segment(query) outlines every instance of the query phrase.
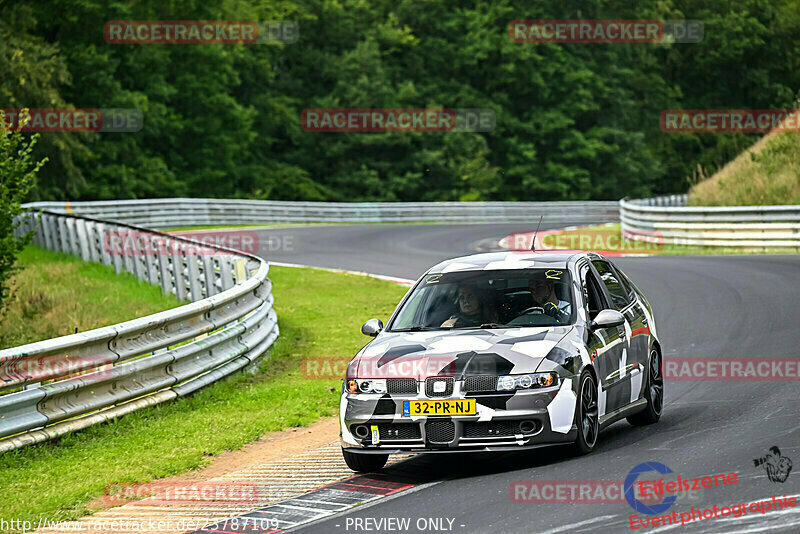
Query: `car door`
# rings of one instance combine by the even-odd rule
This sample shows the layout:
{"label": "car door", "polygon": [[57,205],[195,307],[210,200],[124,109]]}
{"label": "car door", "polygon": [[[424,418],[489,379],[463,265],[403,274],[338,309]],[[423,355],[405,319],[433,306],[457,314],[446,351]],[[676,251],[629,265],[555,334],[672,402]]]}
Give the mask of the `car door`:
{"label": "car door", "polygon": [[[610,328],[598,328],[587,332],[588,338],[586,342],[587,348],[600,381],[600,390],[598,398],[599,412],[601,416],[617,409],[624,404],[624,396],[619,389],[619,371],[620,363],[626,356],[627,345],[624,325]],[[612,307],[609,301],[609,297],[599,276],[588,262],[578,267],[583,287],[585,301],[589,320],[593,320],[599,311]]]}
{"label": "car door", "polygon": [[[609,351],[609,357],[605,358],[601,383],[605,382],[607,411],[613,411],[626,405],[638,398],[641,388],[641,374],[644,369],[633,352],[630,343],[631,331],[631,322],[636,314],[634,307],[635,299],[631,299],[620,282],[618,276],[609,262],[601,259],[593,259],[591,263],[592,268],[601,282],[606,296],[607,307],[620,311],[625,319],[625,323],[610,330],[609,334],[614,350]],[[632,382],[634,375],[636,380]]]}
{"label": "car door", "polygon": [[608,262],[616,273],[621,286],[627,296],[630,303],[623,312],[631,328],[629,343],[631,356],[635,362],[640,362],[643,366],[647,365],[647,359],[649,354],[650,340],[650,330],[647,315],[645,312],[645,304],[638,296],[632,283],[616,264]]}

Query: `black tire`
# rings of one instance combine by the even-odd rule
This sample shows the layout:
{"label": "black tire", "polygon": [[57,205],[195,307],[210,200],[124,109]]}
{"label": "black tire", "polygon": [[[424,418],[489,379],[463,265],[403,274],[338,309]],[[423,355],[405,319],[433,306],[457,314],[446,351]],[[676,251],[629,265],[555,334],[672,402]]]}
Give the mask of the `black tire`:
{"label": "black tire", "polygon": [[384,454],[359,454],[350,452],[345,449],[342,449],[343,458],[350,469],[356,472],[376,472],[381,470],[385,465],[388,459],[388,455]]}
{"label": "black tire", "polygon": [[580,377],[578,392],[578,397],[576,400],[576,414],[575,418],[578,429],[578,434],[573,446],[574,453],[581,456],[592,452],[596,444],[599,431],[599,417],[597,397],[597,386],[593,377],[589,371],[584,370]]}
{"label": "black tire", "polygon": [[663,408],[663,376],[661,370],[661,357],[657,349],[651,350],[648,368],[647,384],[644,393],[644,397],[647,401],[647,405],[644,410],[628,417],[627,420],[631,425],[638,426],[653,424],[659,421]]}

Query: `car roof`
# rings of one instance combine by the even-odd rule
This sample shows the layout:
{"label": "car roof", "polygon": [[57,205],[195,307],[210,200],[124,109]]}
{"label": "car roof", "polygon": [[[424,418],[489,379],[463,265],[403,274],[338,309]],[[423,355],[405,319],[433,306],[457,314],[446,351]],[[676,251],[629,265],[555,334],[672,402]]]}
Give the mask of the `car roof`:
{"label": "car roof", "polygon": [[566,268],[570,259],[588,254],[584,252],[578,252],[574,251],[560,252],[506,251],[508,252],[499,252],[483,253],[449,259],[441,262],[430,269],[428,273],[442,273],[475,270],[494,270],[517,269],[546,268]]}

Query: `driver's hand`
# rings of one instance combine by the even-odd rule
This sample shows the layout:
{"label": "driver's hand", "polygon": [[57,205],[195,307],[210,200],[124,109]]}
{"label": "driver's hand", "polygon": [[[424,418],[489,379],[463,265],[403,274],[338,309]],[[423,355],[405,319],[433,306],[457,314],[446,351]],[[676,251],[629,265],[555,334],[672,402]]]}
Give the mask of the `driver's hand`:
{"label": "driver's hand", "polygon": [[455,324],[457,320],[457,318],[450,318],[441,324],[441,327],[453,327]]}
{"label": "driver's hand", "polygon": [[556,321],[561,322],[565,318],[566,314],[557,306],[551,302],[549,302],[544,305],[545,312],[556,320]]}

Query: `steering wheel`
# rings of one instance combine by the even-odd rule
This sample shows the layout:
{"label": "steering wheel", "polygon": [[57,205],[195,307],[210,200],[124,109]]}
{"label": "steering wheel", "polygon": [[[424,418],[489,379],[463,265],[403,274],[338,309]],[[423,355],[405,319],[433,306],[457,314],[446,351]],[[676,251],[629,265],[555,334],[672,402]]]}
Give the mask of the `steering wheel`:
{"label": "steering wheel", "polygon": [[526,309],[519,313],[519,317],[520,316],[533,313],[541,314],[544,314],[544,308],[542,307],[537,306],[533,306]]}

